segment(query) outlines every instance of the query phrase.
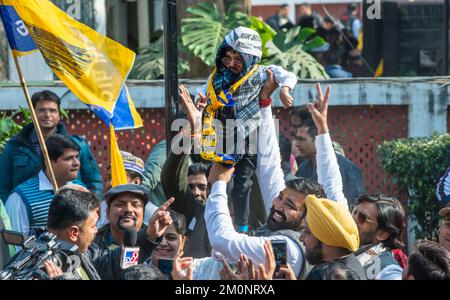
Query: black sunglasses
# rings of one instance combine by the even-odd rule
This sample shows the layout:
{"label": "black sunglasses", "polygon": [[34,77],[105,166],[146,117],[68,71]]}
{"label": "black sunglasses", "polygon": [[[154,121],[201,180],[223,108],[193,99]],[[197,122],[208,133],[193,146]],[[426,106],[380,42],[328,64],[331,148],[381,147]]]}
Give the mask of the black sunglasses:
{"label": "black sunglasses", "polygon": [[351,211],[352,216],[356,216],[356,219],[359,224],[362,224],[366,222],[377,224],[375,223],[378,223],[370,219],[368,215],[363,212],[359,211],[356,206],[354,206]]}

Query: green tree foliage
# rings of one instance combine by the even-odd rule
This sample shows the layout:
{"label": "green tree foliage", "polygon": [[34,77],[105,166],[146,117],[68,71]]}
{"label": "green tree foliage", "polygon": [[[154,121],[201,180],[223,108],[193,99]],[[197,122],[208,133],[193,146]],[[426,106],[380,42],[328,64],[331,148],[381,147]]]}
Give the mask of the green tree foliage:
{"label": "green tree foliage", "polygon": [[[0,117],[0,152],[3,151],[6,144],[10,138],[18,133],[23,127],[25,125],[31,122],[30,114],[29,110],[22,107],[20,109],[8,116],[5,111]],[[22,113],[23,117],[22,121],[18,124],[15,120],[20,113]]]}
{"label": "green tree foliage", "polygon": [[280,65],[286,69],[293,72],[300,78],[323,79],[329,78],[323,67],[307,52],[315,48],[322,46],[325,42],[322,38],[317,36],[314,29],[296,27],[286,32],[277,33],[267,24],[255,17],[250,17],[242,12],[236,11],[234,5],[229,5],[226,10],[225,14],[221,14],[219,10],[215,4],[205,3],[200,3],[186,9],[193,16],[182,19],[181,37],[182,45],[186,47],[192,54],[198,57],[206,64],[210,66],[214,66],[216,53],[226,34],[234,28],[241,26],[249,27],[255,30],[260,34],[263,48],[263,64],[273,64]]}
{"label": "green tree foliage", "polygon": [[270,64],[279,65],[288,70],[296,74],[298,78],[321,79],[327,79],[329,78],[323,66],[320,64],[307,52],[315,48],[322,46],[325,42],[321,37],[315,36],[315,30],[310,28],[301,28],[297,26],[286,32],[280,32],[274,37],[272,41],[268,41],[266,44],[269,54],[267,62]]}
{"label": "green tree foliage", "polygon": [[247,15],[238,11],[233,11],[234,5],[230,5],[225,14],[221,14],[216,4],[207,3],[198,3],[197,5],[187,8],[187,12],[193,16],[182,20],[181,35],[181,39],[182,45],[209,66],[214,66],[216,53],[226,34],[234,28],[240,26],[250,26],[250,21]]}
{"label": "green tree foliage", "polygon": [[439,205],[435,197],[436,188],[437,184],[447,167],[447,161],[450,144],[450,134],[436,135],[430,138],[412,138],[390,141],[378,146],[377,153],[381,161],[382,166],[393,178],[393,182],[401,189],[407,192],[409,197],[408,208],[409,212],[417,222],[419,226],[415,228],[418,238],[436,239],[437,234],[439,219],[438,213],[439,209]]}

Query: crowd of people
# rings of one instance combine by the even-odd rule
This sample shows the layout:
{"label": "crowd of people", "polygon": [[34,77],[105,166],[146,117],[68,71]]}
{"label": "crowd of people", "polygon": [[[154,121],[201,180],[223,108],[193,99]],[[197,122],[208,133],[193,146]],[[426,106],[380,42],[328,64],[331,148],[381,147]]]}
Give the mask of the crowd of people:
{"label": "crowd of people", "polygon": [[362,23],[358,16],[359,5],[354,3],[348,4],[346,12],[341,16],[334,16],[325,10],[325,16],[314,10],[311,4],[305,3],[299,5],[297,10],[298,16],[296,23],[292,23],[289,18],[290,10],[290,6],[286,4],[281,5],[276,13],[264,21],[276,31],[286,31],[295,26],[299,26],[302,28],[311,28],[316,30],[317,35],[325,39],[326,45],[313,49],[311,53],[320,64],[324,66],[326,71],[330,78],[340,78],[363,77],[368,74],[361,55],[362,49]]}
{"label": "crowd of people", "polygon": [[[5,211],[1,214],[3,227],[24,233],[37,232],[44,226],[62,240],[77,244],[81,254],[81,266],[68,274],[48,261],[43,266],[53,278],[76,279],[237,279],[270,279],[274,278],[319,280],[402,279],[450,279],[450,216],[448,170],[441,180],[436,194],[442,203],[439,242],[418,241],[413,252],[406,257],[402,237],[405,221],[405,212],[401,203],[394,197],[379,194],[367,195],[364,189],[345,193],[345,185],[350,191],[354,181],[344,181],[346,168],[340,168],[339,159],[331,141],[327,122],[329,90],[323,95],[318,85],[318,101],[307,106],[308,114],[303,110],[293,120],[297,141],[302,132],[310,132],[315,158],[310,172],[317,173],[310,178],[298,177],[291,173],[286,177],[281,167],[281,157],[270,106],[261,108],[262,122],[258,136],[262,150],[257,154],[270,159],[258,161],[256,169],[260,192],[259,204],[263,205],[266,219],[263,225],[247,233],[240,233],[229,208],[227,185],[233,178],[234,168],[199,161],[188,153],[175,154],[171,151],[154,176],[161,185],[166,202],[152,197],[144,176],[151,170],[145,169],[143,160],[129,153],[122,153],[129,183],[107,188],[103,196],[97,189],[90,190],[81,176],[81,148],[70,135],[56,132],[63,126],[58,117],[52,116],[50,107],[43,113],[39,113],[41,123],[50,129],[46,143],[57,181],[63,187],[54,194],[45,167],[40,167],[36,175],[13,187],[5,201]],[[139,265],[123,270],[119,266],[120,247],[123,243],[125,228],[132,226],[138,233],[137,244],[140,248]],[[6,155],[11,155],[10,162],[14,162],[25,153],[30,153],[29,161],[34,155],[31,135],[33,131],[32,126],[23,130],[31,133],[22,151],[5,151],[1,157],[3,163]],[[195,116],[199,112],[188,93],[179,92],[182,102],[192,124],[196,123]],[[282,240],[286,246],[286,261],[280,265],[276,262],[271,242]],[[59,117],[59,103],[45,90],[46,97],[35,103],[35,108],[54,105]],[[166,275],[157,268],[159,258],[173,259],[173,271]],[[2,267],[6,266],[12,250],[2,242]],[[5,168],[4,178],[16,178],[23,169]],[[260,96],[263,100],[277,84],[266,85]],[[6,149],[15,145],[17,138],[12,138]],[[85,146],[88,157],[92,157],[89,146]],[[183,129],[178,135],[191,135]],[[300,140],[300,153],[306,148]],[[57,120],[51,128],[49,119]],[[101,201],[105,208],[100,214]],[[99,221],[100,217],[105,218],[102,225]],[[149,211],[150,219],[144,218]],[[303,172],[301,167],[296,175]]]}
{"label": "crowd of people", "polygon": [[[28,125],[16,136],[10,139],[0,157],[0,166],[4,171],[0,186],[0,228],[14,231],[24,236],[47,234],[77,247],[76,256],[64,264],[67,254],[57,252],[58,259],[38,260],[37,265],[28,269],[31,278],[81,280],[115,279],[120,280],[152,280],[163,279],[186,280],[269,280],[274,279],[297,280],[351,280],[450,279],[450,167],[439,182],[436,195],[442,208],[438,213],[442,217],[438,241],[418,240],[412,252],[407,255],[404,242],[406,214],[402,203],[392,195],[368,194],[359,168],[344,156],[346,151],[331,139],[328,121],[328,105],[332,95],[330,85],[325,91],[317,84],[317,100],[302,107],[292,108],[294,100],[290,94],[296,83],[295,75],[276,66],[257,66],[262,53],[258,34],[249,28],[239,27],[229,33],[217,51],[216,68],[209,78],[203,92],[194,98],[184,86],[179,86],[179,96],[188,125],[180,129],[169,146],[165,140],[155,145],[146,161],[128,152],[122,152],[127,183],[113,184],[109,178],[103,186],[97,164],[86,140],[66,133],[60,117],[60,98],[49,90],[33,94],[33,106],[45,138],[51,169],[46,167],[34,125]],[[24,257],[21,243],[16,242],[12,248],[2,237],[0,246],[0,280],[24,274],[15,261]],[[292,137],[278,139],[271,106],[271,95],[279,86],[282,103],[292,111],[291,117]],[[242,127],[230,128],[226,124],[222,133],[211,130],[212,119],[249,121],[239,137],[243,140],[222,153],[211,141],[230,140],[227,132],[239,131]],[[125,263],[133,262],[132,266],[124,264],[124,251],[128,247],[139,248]],[[59,189],[55,191],[50,183],[52,169]],[[256,136],[257,145],[252,144],[250,135]]]}

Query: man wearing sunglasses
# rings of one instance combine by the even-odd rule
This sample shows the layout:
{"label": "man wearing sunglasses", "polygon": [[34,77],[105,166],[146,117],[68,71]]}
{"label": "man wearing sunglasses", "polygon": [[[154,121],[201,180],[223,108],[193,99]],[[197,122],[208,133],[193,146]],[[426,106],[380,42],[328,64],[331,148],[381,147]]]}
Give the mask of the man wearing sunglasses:
{"label": "man wearing sunglasses", "polygon": [[[401,250],[404,246],[401,239],[401,234],[404,228],[404,222],[405,213],[403,207],[396,198],[384,195],[375,194],[373,195],[364,195],[355,200],[355,204],[351,211],[358,228],[360,240],[360,248],[356,253],[358,259],[362,265],[366,273],[367,279],[400,280],[402,277],[402,269],[404,266],[404,260],[406,257]],[[398,261],[396,255],[400,255],[401,259]]]}

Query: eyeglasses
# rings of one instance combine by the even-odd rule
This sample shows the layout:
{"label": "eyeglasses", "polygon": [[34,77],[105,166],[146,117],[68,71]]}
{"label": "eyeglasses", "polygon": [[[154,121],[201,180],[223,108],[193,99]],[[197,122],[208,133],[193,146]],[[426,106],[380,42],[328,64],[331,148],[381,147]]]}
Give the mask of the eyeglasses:
{"label": "eyeglasses", "polygon": [[370,220],[369,216],[366,214],[357,209],[357,208],[355,205],[352,209],[351,214],[352,212],[352,216],[356,216],[356,219],[359,224],[363,224],[366,222],[372,223],[376,224],[377,222]]}
{"label": "eyeglasses", "polygon": [[223,57],[222,59],[222,63],[226,66],[228,66],[234,64],[237,66],[235,67],[241,67],[243,66],[243,62],[238,59],[234,59],[227,57]]}
{"label": "eyeglasses", "polygon": [[46,109],[40,108],[36,110],[36,113],[39,114],[46,114],[48,113],[52,115],[58,114],[58,110],[56,109]]}

